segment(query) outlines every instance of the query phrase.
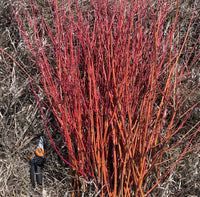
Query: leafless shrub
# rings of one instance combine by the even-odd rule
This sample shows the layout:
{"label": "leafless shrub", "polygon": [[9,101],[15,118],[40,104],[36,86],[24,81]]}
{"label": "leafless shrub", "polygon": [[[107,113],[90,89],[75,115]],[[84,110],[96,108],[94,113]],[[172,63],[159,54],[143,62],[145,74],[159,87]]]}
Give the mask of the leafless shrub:
{"label": "leafless shrub", "polygon": [[[20,68],[7,56],[0,54],[0,196],[28,196],[32,195],[63,196],[70,196],[70,183],[71,175],[68,174],[68,170],[62,170],[66,167],[58,159],[50,145],[47,145],[49,149],[47,153],[47,161],[44,171],[44,181],[43,190],[37,188],[34,192],[31,187],[29,179],[29,157],[34,150],[37,140],[37,135],[41,133],[44,129],[43,121],[39,112],[39,108],[31,89],[28,78]],[[9,2],[5,1],[0,1],[0,47],[18,61],[36,82],[39,74],[34,62],[31,57],[24,42],[21,37],[17,24],[13,16]],[[199,153],[199,149],[193,152],[189,152],[186,156],[176,167],[165,182],[161,183],[152,195],[161,196],[169,196],[177,193],[180,196],[198,195],[200,186],[199,171],[200,165],[199,161],[200,157]],[[197,103],[200,99],[200,90],[198,85],[200,82],[199,60],[193,65],[192,73],[189,73],[191,80],[184,84],[184,91],[188,90],[189,97],[185,103],[183,110],[188,110],[192,103]],[[189,34],[189,40],[184,51],[184,55],[194,47],[194,42],[200,34],[200,25],[199,14],[200,4],[197,0],[197,7],[195,13],[195,20],[191,26],[191,30]],[[189,19],[191,14],[191,6],[194,1],[187,0],[180,3],[180,13],[184,22],[180,29],[177,30],[177,34],[179,34],[181,39],[189,23]],[[198,104],[193,110],[192,115],[183,131],[181,135],[175,137],[180,139],[187,131],[190,127],[199,121],[200,106]],[[197,43],[187,65],[191,65],[200,51],[200,42]],[[182,152],[181,148],[170,152],[166,153],[165,157],[170,161]],[[90,183],[85,183],[88,187],[88,195],[97,194],[93,187],[91,191]],[[182,56],[181,60],[184,64],[187,61],[186,56]],[[82,1],[84,6],[90,6],[87,1]],[[174,11],[172,11],[170,18],[173,19]],[[50,59],[53,61],[52,54],[49,54]],[[31,31],[27,28],[28,33],[31,34]],[[23,5],[28,7],[28,3]],[[47,144],[49,140],[46,138]],[[193,91],[196,86],[197,88]]]}

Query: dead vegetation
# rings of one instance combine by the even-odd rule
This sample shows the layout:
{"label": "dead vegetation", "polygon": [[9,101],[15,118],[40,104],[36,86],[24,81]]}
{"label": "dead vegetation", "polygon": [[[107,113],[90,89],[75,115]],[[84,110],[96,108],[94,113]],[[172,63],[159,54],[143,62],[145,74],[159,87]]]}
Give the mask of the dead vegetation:
{"label": "dead vegetation", "polygon": [[[13,196],[17,197],[28,196],[47,196],[52,197],[57,196],[61,197],[66,196],[71,196],[72,187],[71,186],[71,176],[67,165],[60,161],[48,138],[38,104],[34,94],[31,89],[28,77],[16,64],[13,60],[4,54],[0,54],[0,196]],[[189,152],[178,164],[172,172],[164,182],[158,186],[150,196],[180,196],[197,197],[200,192],[200,147],[192,152]],[[34,61],[30,60],[28,52],[21,37],[15,20],[10,7],[9,2],[1,0],[0,3],[0,47],[22,65],[25,70],[30,74],[32,78],[37,79],[39,75],[37,68],[34,65]],[[45,137],[46,145],[46,162],[43,171],[43,186],[33,189],[30,183],[29,172],[29,158],[37,145],[40,134]],[[185,105],[188,109],[191,103],[200,102],[200,87],[199,89],[200,80],[199,61],[197,61],[192,74],[190,84],[186,84],[186,88],[190,88],[198,86],[193,94],[189,98]],[[192,29],[190,37],[190,43],[188,43],[188,49],[192,47],[194,38],[199,35],[200,25],[200,2],[197,0],[196,17]],[[180,139],[188,129],[199,121],[200,105],[197,105],[187,123],[188,128],[184,128],[183,133],[175,137]],[[187,15],[186,19],[190,16],[190,9],[191,1],[187,0],[182,5],[181,13]],[[85,196],[97,196],[98,192],[91,187],[92,183],[88,183],[83,179],[87,186]],[[174,151],[166,153],[166,159],[170,159],[181,153],[180,147]],[[191,62],[200,51],[198,43],[195,51],[192,55]],[[54,137],[59,139],[58,134]],[[48,111],[45,111],[49,117]],[[193,144],[197,143],[194,140]],[[186,20],[185,25],[188,24]]]}

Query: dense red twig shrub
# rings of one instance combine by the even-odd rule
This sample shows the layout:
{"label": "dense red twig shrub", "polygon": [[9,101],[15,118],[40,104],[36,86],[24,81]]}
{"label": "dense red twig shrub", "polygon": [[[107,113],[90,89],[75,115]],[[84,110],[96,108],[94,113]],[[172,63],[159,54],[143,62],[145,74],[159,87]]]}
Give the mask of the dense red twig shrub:
{"label": "dense red twig shrub", "polygon": [[[19,1],[20,10],[13,8],[22,35],[40,70],[42,86],[40,86],[48,99],[48,106],[57,121],[59,129],[63,136],[63,142],[67,149],[68,159],[60,155],[76,172],[76,176],[83,175],[87,179],[93,179],[97,188],[102,190],[101,195],[118,196],[141,196],[148,195],[169,173],[186,152],[199,129],[197,123],[194,127],[195,131],[189,136],[190,132],[177,142],[170,144],[170,139],[183,128],[194,105],[186,112],[181,112],[181,107],[184,103],[183,94],[183,80],[187,80],[192,64],[180,64],[179,60],[187,40],[188,32],[184,35],[182,44],[180,46],[179,37],[176,32],[176,27],[180,24],[178,20],[178,0],[176,1],[177,7],[176,13],[172,23],[169,14],[172,6],[168,0],[155,1],[101,0],[80,1],[70,0],[66,1],[46,0],[41,7],[41,1],[31,0],[29,7],[24,7],[24,1]],[[189,137],[185,148],[172,167],[161,173],[163,154]],[[147,179],[151,174],[155,174],[155,179]],[[78,182],[75,182],[74,187],[78,188]],[[24,17],[29,27],[24,22]],[[52,141],[57,151],[56,144]]]}

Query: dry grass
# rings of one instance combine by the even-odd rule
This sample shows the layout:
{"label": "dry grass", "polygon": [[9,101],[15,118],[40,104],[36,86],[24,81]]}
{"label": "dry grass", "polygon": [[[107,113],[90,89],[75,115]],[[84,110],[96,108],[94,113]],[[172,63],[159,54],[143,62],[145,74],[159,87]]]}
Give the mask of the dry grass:
{"label": "dry grass", "polygon": [[[7,57],[0,54],[0,196],[4,197],[9,196],[19,197],[28,196],[42,196],[47,197],[62,196],[71,196],[72,187],[71,186],[71,177],[68,167],[59,160],[46,134],[44,125],[37,102],[34,95],[31,90],[28,78],[20,68]],[[165,197],[169,196],[190,197],[198,197],[200,190],[200,148],[197,148],[196,150],[187,154],[178,164],[165,181],[158,186],[150,196],[160,196]],[[33,78],[37,79],[38,75],[36,67],[34,67],[34,62],[29,61],[27,52],[19,33],[18,28],[10,9],[9,4],[2,0],[0,2],[0,46],[13,57],[30,73]],[[29,158],[37,144],[39,135],[45,136],[46,146],[46,161],[43,173],[44,180],[42,187],[37,187],[33,189],[30,183],[29,172]],[[198,104],[187,123],[188,127],[176,137],[180,139],[187,130],[199,120],[200,107]],[[195,84],[199,84],[200,73],[198,69],[199,60],[194,70],[194,78],[191,79],[191,84],[187,84],[186,88],[192,87]],[[199,34],[200,25],[199,16],[197,14],[196,22],[192,27],[191,42],[192,44],[192,38]],[[98,196],[98,192],[91,187],[92,183],[88,183],[82,179],[86,184],[86,191],[85,196]],[[186,107],[195,101],[200,101],[200,91],[199,87],[186,103]],[[166,159],[171,159],[182,152],[181,147],[169,152],[165,155]],[[182,12],[190,15],[189,5],[191,4],[189,0],[182,5]],[[196,54],[199,52],[199,45],[197,45]],[[59,137],[56,133],[55,139],[59,141]],[[199,12],[200,7],[197,7],[197,12]],[[199,0],[196,5],[200,5]],[[172,159],[167,162],[172,162]],[[48,117],[48,110],[46,112]]]}
{"label": "dry grass", "polygon": [[[0,54],[0,196],[4,197],[9,196],[60,196],[64,196],[67,191],[70,191],[70,183],[71,179],[68,173],[68,169],[61,163],[57,162],[57,156],[50,144],[46,135],[44,132],[44,126],[37,102],[34,95],[31,90],[28,78],[20,68],[7,57]],[[0,1],[0,47],[2,48],[18,61],[25,69],[31,73],[33,77],[37,78],[37,69],[30,71],[30,66],[34,64],[28,60],[26,51],[20,37],[16,22],[14,21],[9,4],[4,1]],[[47,149],[46,154],[47,160],[43,172],[43,186],[33,189],[30,182],[29,173],[29,158],[33,152],[38,142],[38,136],[43,134],[46,139]]]}

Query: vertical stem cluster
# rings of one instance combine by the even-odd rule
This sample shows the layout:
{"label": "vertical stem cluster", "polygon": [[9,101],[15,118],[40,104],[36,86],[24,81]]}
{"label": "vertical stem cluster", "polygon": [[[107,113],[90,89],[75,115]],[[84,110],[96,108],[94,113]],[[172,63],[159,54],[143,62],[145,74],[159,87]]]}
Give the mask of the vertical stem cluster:
{"label": "vertical stem cluster", "polygon": [[[188,115],[177,129],[177,115],[182,98],[180,92],[174,90],[178,87],[185,76],[185,65],[178,65],[179,55],[174,32],[177,23],[178,11],[178,0],[177,1],[177,12],[173,23],[166,34],[165,28],[168,18],[170,1],[160,0],[155,2],[140,0],[135,1],[103,0],[78,1],[68,0],[46,0],[42,8],[37,1],[31,0],[29,8],[23,8],[23,13],[16,12],[15,16],[27,45],[35,59],[41,75],[42,88],[48,100],[48,106],[55,118],[63,138],[63,142],[67,149],[67,158],[61,157],[76,170],[76,176],[83,175],[88,179],[92,178],[99,189],[103,188],[100,195],[119,196],[143,196],[158,184],[160,177],[160,163],[169,143],[170,138],[182,128],[187,119]],[[154,172],[157,178],[156,183],[149,188],[146,184],[147,176]],[[27,33],[27,28],[21,19],[22,14],[27,21],[33,35]],[[18,1],[23,7],[23,1]],[[75,188],[79,187],[76,181]],[[179,70],[177,75],[175,67]]]}

